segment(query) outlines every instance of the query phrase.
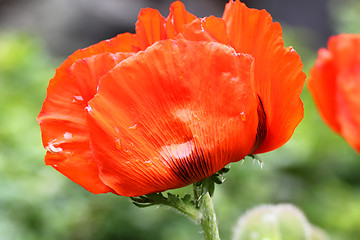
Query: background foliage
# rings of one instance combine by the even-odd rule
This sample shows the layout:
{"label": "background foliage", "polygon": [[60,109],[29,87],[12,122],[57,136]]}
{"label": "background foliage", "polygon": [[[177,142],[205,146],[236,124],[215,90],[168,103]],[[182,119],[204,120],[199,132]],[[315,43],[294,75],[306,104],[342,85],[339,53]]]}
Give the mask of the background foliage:
{"label": "background foliage", "polygon": [[[128,198],[108,194],[94,195],[67,179],[50,167],[45,167],[43,161],[45,151],[42,147],[39,127],[35,120],[45,96],[48,81],[54,74],[54,70],[64,59],[56,59],[46,51],[41,40],[33,35],[22,32],[0,31],[0,239],[25,240],[72,239],[105,239],[141,240],[160,239],[184,240],[201,238],[200,229],[182,216],[162,208],[139,209],[132,205]],[[292,203],[299,207],[313,224],[322,228],[335,240],[353,240],[360,236],[360,157],[346,143],[342,138],[334,134],[322,121],[306,88],[302,95],[306,115],[288,144],[273,152],[261,155],[264,164],[263,169],[249,157],[242,163],[233,163],[224,183],[216,188],[214,200],[222,239],[230,239],[235,221],[248,209],[261,204]],[[298,28],[283,24],[286,45],[293,45],[301,56],[305,66],[304,70],[307,74],[315,59],[317,51],[311,48],[311,43],[318,40],[317,33],[305,28]],[[359,32],[360,6],[357,0],[332,1],[328,11],[332,13],[335,32]],[[188,187],[174,191],[180,194],[190,190]]]}

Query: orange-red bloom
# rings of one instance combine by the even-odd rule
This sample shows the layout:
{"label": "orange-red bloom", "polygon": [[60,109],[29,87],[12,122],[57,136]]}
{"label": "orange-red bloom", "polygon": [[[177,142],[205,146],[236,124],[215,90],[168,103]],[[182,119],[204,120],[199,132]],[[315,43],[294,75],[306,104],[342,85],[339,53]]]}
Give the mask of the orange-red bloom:
{"label": "orange-red bloom", "polygon": [[136,196],[184,186],[211,176],[229,163],[241,160],[245,155],[270,151],[279,147],[288,141],[303,116],[303,108],[300,96],[305,78],[300,58],[293,48],[284,48],[280,24],[272,22],[271,16],[264,10],[248,9],[243,3],[231,1],[227,4],[222,18],[210,17],[199,19],[186,11],[183,4],[177,1],[172,4],[167,18],[162,17],[158,11],[153,9],[142,9],[136,24],[136,34],[126,33],[75,52],[58,69],[48,88],[48,92],[38,119],[42,131],[43,143],[47,151],[45,162],[93,193],[113,192],[125,196]]}
{"label": "orange-red bloom", "polygon": [[360,153],[360,34],[342,34],[330,38],[328,44],[328,49],[320,49],[318,55],[315,65],[311,70],[308,82],[308,87],[313,97],[321,115],[325,122],[337,133],[343,136],[348,143]]}

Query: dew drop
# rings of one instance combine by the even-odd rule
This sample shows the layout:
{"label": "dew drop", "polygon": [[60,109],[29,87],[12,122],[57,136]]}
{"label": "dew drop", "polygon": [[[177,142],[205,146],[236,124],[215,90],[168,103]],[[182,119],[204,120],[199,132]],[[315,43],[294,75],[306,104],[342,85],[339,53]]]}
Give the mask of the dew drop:
{"label": "dew drop", "polygon": [[120,139],[116,139],[115,141],[115,145],[118,150],[122,149],[122,148],[121,144]]}
{"label": "dew drop", "polygon": [[149,167],[153,164],[152,163],[149,159],[148,161],[144,161],[144,164]]}
{"label": "dew drop", "polygon": [[84,108],[89,112],[93,111],[92,110],[92,108],[89,104],[87,107]]}
{"label": "dew drop", "polygon": [[66,132],[64,134],[64,138],[68,140],[73,138],[72,133]]}
{"label": "dew drop", "polygon": [[56,168],[59,166],[56,164],[54,164],[53,167]]}
{"label": "dew drop", "polygon": [[244,111],[240,113],[241,122],[242,120],[243,122],[246,121],[246,115]]}
{"label": "dew drop", "polygon": [[199,120],[198,116],[194,113],[193,112],[193,117],[196,121],[200,121]]}
{"label": "dew drop", "polygon": [[136,130],[137,128],[137,124],[134,125],[128,128],[130,130]]}
{"label": "dew drop", "polygon": [[84,101],[83,97],[81,96],[74,96],[73,98],[73,102]]}

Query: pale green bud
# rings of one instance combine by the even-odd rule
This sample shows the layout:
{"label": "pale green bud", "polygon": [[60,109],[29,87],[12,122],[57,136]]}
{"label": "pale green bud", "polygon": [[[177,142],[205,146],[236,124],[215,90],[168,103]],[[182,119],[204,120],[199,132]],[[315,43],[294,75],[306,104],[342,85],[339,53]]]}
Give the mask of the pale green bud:
{"label": "pale green bud", "polygon": [[240,218],[234,230],[234,236],[233,240],[328,240],[325,234],[316,228],[313,228],[304,215],[299,209],[289,204],[281,204],[277,205],[265,205],[254,208]]}

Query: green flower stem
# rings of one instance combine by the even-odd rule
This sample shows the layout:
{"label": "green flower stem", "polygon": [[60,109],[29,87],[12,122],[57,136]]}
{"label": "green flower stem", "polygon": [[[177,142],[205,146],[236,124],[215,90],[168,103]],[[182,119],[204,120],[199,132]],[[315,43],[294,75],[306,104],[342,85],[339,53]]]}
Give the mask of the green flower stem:
{"label": "green flower stem", "polygon": [[194,183],[193,187],[194,189],[194,197],[196,206],[200,211],[202,215],[200,222],[201,227],[202,227],[205,240],[220,240],[216,219],[216,215],[214,209],[212,201],[211,194],[214,190],[214,181],[211,179],[206,179],[203,181],[198,183]]}
{"label": "green flower stem", "polygon": [[216,216],[211,198],[214,192],[215,187],[215,183],[219,184],[223,182],[222,175],[228,171],[228,168],[225,168],[220,171],[209,178],[205,179],[200,182],[193,183],[193,197],[189,194],[187,194],[183,197],[169,193],[165,196],[161,193],[155,193],[131,198],[133,204],[138,207],[143,208],[157,205],[161,205],[170,207],[190,218],[196,223],[201,225],[205,240],[220,240],[216,218]]}
{"label": "green flower stem", "polygon": [[200,208],[200,210],[203,216],[200,223],[203,230],[203,235],[204,233],[205,240],[220,240],[217,223],[216,222],[216,215],[213,206],[212,200],[208,191],[205,194],[201,196],[198,203]]}

